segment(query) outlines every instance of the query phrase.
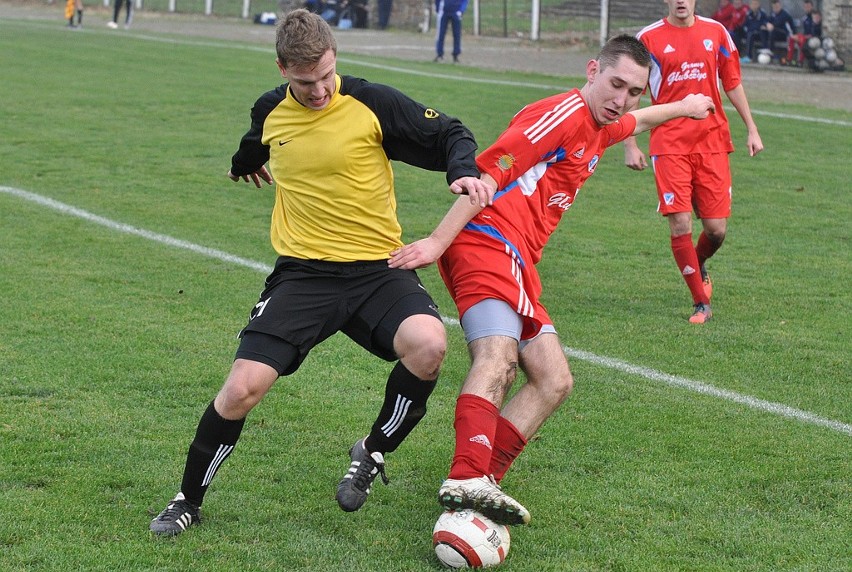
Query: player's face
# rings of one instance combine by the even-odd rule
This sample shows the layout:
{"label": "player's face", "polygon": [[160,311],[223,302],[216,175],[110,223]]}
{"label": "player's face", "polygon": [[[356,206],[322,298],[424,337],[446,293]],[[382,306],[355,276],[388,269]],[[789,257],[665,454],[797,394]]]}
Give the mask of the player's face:
{"label": "player's face", "polygon": [[291,66],[285,69],[279,60],[278,65],[282,75],[290,81],[290,90],[297,101],[306,107],[315,110],[322,110],[329,104],[336,88],[336,56],[332,50],[328,50],[325,54],[316,64],[301,66]]}
{"label": "player's face", "polygon": [[588,89],[583,95],[596,122],[600,125],[610,124],[616,121],[637,104],[649,78],[649,69],[641,66],[627,56],[621,56],[616,64],[601,70],[597,61],[591,61],[587,69]]}
{"label": "player's face", "polygon": [[694,17],[696,0],[665,0],[669,8],[669,15],[668,19],[670,23],[676,24],[680,22],[690,21]]}

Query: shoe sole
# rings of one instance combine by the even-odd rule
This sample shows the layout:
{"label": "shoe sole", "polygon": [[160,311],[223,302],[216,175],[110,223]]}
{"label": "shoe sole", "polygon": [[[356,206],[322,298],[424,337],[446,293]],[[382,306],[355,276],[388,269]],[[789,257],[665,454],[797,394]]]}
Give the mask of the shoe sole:
{"label": "shoe sole", "polygon": [[451,492],[447,492],[442,494],[440,492],[438,499],[440,505],[446,510],[457,510],[468,509],[476,511],[488,518],[499,524],[508,525],[521,525],[530,523],[530,515],[528,511],[520,512],[515,508],[504,503],[498,505],[480,502],[476,499],[460,494],[455,494]]}
{"label": "shoe sole", "polygon": [[706,316],[702,319],[699,321],[700,320],[693,320],[694,316],[690,317],[689,322],[689,323],[696,324],[702,324],[706,323],[710,321],[712,317],[712,315],[708,316]]}

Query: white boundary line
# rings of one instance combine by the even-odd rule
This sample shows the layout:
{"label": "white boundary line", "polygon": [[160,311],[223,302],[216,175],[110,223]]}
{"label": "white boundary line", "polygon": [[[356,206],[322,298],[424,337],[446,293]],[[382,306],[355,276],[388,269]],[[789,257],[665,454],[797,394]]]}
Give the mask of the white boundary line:
{"label": "white boundary line", "polygon": [[[732,391],[717,388],[705,383],[664,373],[653,369],[635,365],[613,358],[563,346],[563,350],[569,357],[662,383],[746,406],[753,409],[785,417],[806,423],[823,427],[852,436],[852,425],[821,417],[815,414],[778,403],[767,401]],[[119,232],[137,236],[173,247],[190,251],[207,257],[241,266],[268,274],[272,269],[269,265],[189,242],[122,223],[117,222],[44,196],[10,187],[0,186],[0,193],[4,193],[47,207],[63,214],[74,216]],[[459,321],[454,318],[443,317],[446,324],[458,327]]]}

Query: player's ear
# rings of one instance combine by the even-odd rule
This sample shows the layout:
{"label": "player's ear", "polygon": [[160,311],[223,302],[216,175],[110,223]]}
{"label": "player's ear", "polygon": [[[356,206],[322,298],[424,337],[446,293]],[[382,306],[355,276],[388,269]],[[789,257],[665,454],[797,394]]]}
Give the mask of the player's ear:
{"label": "player's ear", "polygon": [[286,78],[287,74],[286,75],[286,70],[283,64],[280,60],[281,59],[276,58],[276,63],[282,75],[282,76]]}
{"label": "player's ear", "polygon": [[598,61],[593,59],[588,61],[586,68],[586,75],[588,83],[593,83],[597,74],[599,70],[600,65]]}

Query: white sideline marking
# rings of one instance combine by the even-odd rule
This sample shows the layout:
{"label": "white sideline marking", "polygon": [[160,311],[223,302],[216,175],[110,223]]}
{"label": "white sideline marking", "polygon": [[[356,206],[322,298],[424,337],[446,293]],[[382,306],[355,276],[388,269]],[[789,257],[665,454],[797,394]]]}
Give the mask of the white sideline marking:
{"label": "white sideline marking", "polygon": [[[664,373],[653,369],[634,365],[617,359],[563,346],[563,350],[569,357],[662,383],[736,403],[758,410],[826,428],[852,436],[852,425],[821,417],[812,413],[794,408],[778,403],[767,401],[732,391],[720,389],[706,383]],[[116,222],[44,196],[5,186],[0,186],[0,191],[52,209],[64,214],[75,216],[120,232],[141,237],[174,247],[191,251],[211,258],[256,270],[267,274],[273,269],[268,265],[224,252],[125,224]],[[442,317],[445,323],[452,326],[459,326],[459,322],[456,318]]]}
{"label": "white sideline marking", "polygon": [[72,215],[123,233],[139,236],[157,242],[191,251],[208,257],[254,269],[263,272],[269,273],[272,269],[267,265],[246,259],[221,251],[142,229],[129,225],[116,222],[44,196],[17,189],[4,186],[0,186],[0,192],[4,192],[47,207],[62,213]]}

